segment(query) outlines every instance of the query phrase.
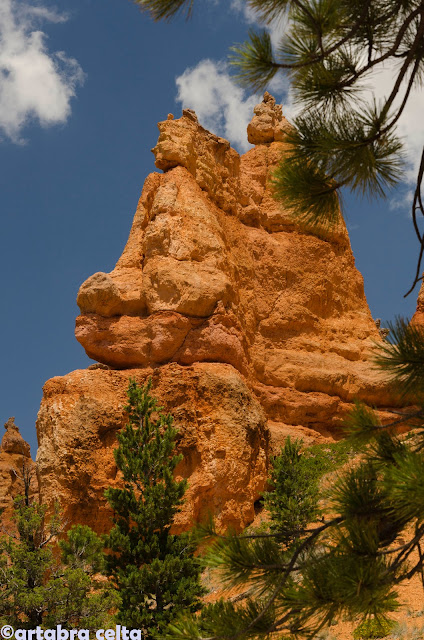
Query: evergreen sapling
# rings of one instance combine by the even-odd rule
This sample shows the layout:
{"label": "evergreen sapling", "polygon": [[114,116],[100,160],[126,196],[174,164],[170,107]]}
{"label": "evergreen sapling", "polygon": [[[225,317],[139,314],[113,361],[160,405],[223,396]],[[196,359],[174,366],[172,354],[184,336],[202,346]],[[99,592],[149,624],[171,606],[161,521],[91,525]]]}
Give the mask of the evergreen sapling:
{"label": "evergreen sapling", "polygon": [[203,592],[199,581],[200,567],[193,555],[194,547],[192,539],[188,534],[176,535],[170,532],[174,517],[181,505],[188,481],[174,479],[174,471],[183,456],[175,454],[175,442],[177,431],[172,425],[173,416],[163,414],[155,399],[150,395],[151,379],[145,386],[139,387],[134,379],[130,379],[128,393],[129,402],[125,408],[129,415],[129,422],[117,436],[119,445],[114,453],[117,466],[122,475],[123,488],[108,488],[105,495],[114,512],[114,527],[106,538],[108,572],[120,593],[121,601],[116,621],[129,627],[141,629],[148,640],[161,631],[180,611],[193,612],[200,608],[199,598]]}

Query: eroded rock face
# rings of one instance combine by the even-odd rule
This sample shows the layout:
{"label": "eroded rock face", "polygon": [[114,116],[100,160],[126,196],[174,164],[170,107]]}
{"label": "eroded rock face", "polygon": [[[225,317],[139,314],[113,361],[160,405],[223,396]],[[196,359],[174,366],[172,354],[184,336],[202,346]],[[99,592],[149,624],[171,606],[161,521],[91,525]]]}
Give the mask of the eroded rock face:
{"label": "eroded rock face", "polygon": [[[299,432],[310,441],[339,434],[341,420],[356,395],[377,406],[394,404],[382,380],[368,361],[373,342],[381,339],[366,302],[361,275],[356,269],[343,217],[331,231],[317,235],[299,223],[272,196],[268,178],[285,153],[284,133],[289,126],[271,95],[265,94],[263,103],[257,106],[247,134],[254,147],[241,157],[227,142],[203,129],[192,110],[184,110],[182,118],[159,123],[160,136],[154,150],[157,167],[165,173],[150,173],[144,184],[127,245],[113,272],[93,274],[81,287],[77,299],[81,312],[76,324],[76,336],[90,357],[118,371],[80,371],[48,381],[38,421],[40,471],[43,475],[43,495],[47,501],[57,492],[71,506],[72,517],[91,522],[96,507],[104,529],[107,515],[101,493],[116,473],[111,459],[116,430],[120,425],[130,369],[138,368],[140,380],[153,370],[158,386],[154,390],[167,408],[175,414],[182,431],[181,447],[190,460],[181,472],[190,479],[189,501],[178,525],[185,526],[202,514],[201,504],[209,505],[222,524],[245,525],[250,519],[253,504],[265,484],[269,432],[274,442],[281,443],[286,434]],[[244,412],[244,402],[253,410],[241,423],[237,411]],[[211,441],[209,431],[213,427],[221,434]],[[219,386],[226,401],[211,391]],[[247,430],[253,443],[249,454]],[[236,478],[243,478],[241,493]],[[61,462],[54,463],[54,450]],[[242,396],[233,389],[244,388]]]}
{"label": "eroded rock face", "polygon": [[8,530],[13,530],[13,524],[12,518],[13,510],[13,501],[16,496],[24,494],[24,475],[29,473],[30,485],[30,495],[33,496],[38,493],[38,481],[34,464],[31,457],[29,444],[23,439],[15,422],[13,416],[4,424],[6,431],[0,444],[0,510],[4,510],[1,515],[1,524]]}
{"label": "eroded rock face", "polygon": [[369,401],[380,404],[387,402],[383,386],[367,360],[372,342],[380,337],[365,300],[362,277],[355,267],[347,233],[341,218],[338,228],[325,240],[296,225],[290,215],[273,198],[266,180],[284,152],[283,131],[289,127],[273,97],[266,93],[262,104],[255,107],[255,115],[248,129],[250,139],[257,145],[240,159],[228,142],[202,129],[193,111],[185,110],[182,118],[159,123],[160,137],[154,150],[157,166],[166,172],[147,177],[127,246],[112,274],[95,274],[82,285],[77,299],[82,313],[77,320],[76,336],[92,358],[116,368],[143,367],[173,362],[186,365],[201,361],[225,362],[240,371],[262,398],[273,388],[273,395],[298,396],[296,404],[304,402],[307,408],[299,424],[311,417],[310,393],[321,393],[348,403],[359,393]]}
{"label": "eroded rock face", "polygon": [[254,116],[247,129],[248,142],[255,145],[263,143],[270,143],[276,141],[284,141],[285,132],[290,128],[288,121],[283,117],[281,105],[276,104],[275,99],[267,92],[265,92],[263,101],[254,108]]}
{"label": "eroded rock face", "polygon": [[49,380],[46,384],[37,423],[39,446],[37,461],[42,473],[42,500],[49,502],[53,496],[61,497],[67,519],[71,522],[85,522],[100,532],[110,529],[110,513],[103,496],[105,488],[117,484],[117,470],[113,456],[117,431],[127,422],[123,410],[129,378],[133,376],[141,385],[152,375],[155,396],[166,411],[173,413],[175,426],[179,429],[178,449],[185,457],[176,470],[178,476],[188,478],[189,484],[184,505],[175,522],[175,531],[189,528],[213,512],[219,526],[241,526],[254,518],[254,502],[263,490],[268,462],[269,435],[263,410],[236,369],[227,364],[197,363],[187,367],[172,363],[156,369],[115,371],[102,369],[78,371]]}

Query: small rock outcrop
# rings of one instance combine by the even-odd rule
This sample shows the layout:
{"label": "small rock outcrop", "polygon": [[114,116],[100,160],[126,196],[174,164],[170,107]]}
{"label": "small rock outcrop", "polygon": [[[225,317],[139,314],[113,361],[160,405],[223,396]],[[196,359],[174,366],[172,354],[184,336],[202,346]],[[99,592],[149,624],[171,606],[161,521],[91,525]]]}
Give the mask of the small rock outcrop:
{"label": "small rock outcrop", "polygon": [[282,106],[277,104],[273,96],[265,91],[263,101],[254,108],[254,116],[247,128],[248,143],[255,145],[277,141],[284,142],[285,133],[290,129],[290,125],[282,113]]}
{"label": "small rock outcrop", "polygon": [[283,136],[289,125],[272,96],[266,93],[247,130],[254,147],[241,157],[227,141],[203,129],[192,110],[184,110],[182,118],[159,122],[159,140],[153,150],[160,173],[150,173],[144,184],[127,244],[113,272],[93,274],[80,288],[77,300],[81,313],[76,322],[76,336],[89,356],[109,368],[80,371],[47,382],[37,424],[40,449],[37,458],[43,481],[43,500],[60,496],[75,521],[95,523],[106,529],[109,515],[103,498],[104,488],[117,480],[112,451],[116,443],[115,435],[125,419],[121,412],[130,375],[142,381],[152,374],[155,394],[180,427],[179,449],[186,455],[179,472],[189,480],[187,502],[176,526],[185,528],[211,510],[221,525],[245,526],[253,517],[253,504],[265,486],[270,450],[280,445],[288,433],[300,435],[308,442],[339,435],[342,418],[356,396],[378,406],[390,405],[392,401],[383,381],[370,365],[369,355],[375,341],[382,340],[365,299],[362,276],[357,271],[343,217],[330,232],[318,234],[293,218],[292,214],[273,199],[268,179],[288,148]]}
{"label": "small rock outcrop", "polygon": [[2,511],[1,520],[2,525],[8,529],[12,528],[13,501],[16,496],[24,494],[24,475],[29,473],[31,477],[30,493],[32,496],[38,493],[38,482],[34,464],[31,457],[29,444],[23,439],[15,422],[14,416],[7,420],[4,426],[6,430],[0,444],[0,510]]}

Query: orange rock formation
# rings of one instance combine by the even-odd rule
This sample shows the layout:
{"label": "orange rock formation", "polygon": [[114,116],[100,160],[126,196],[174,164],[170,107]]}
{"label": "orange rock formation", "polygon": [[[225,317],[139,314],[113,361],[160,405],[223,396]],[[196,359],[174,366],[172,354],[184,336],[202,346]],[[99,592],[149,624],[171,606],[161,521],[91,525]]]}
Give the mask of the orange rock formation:
{"label": "orange rock formation", "polygon": [[47,382],[37,424],[40,449],[37,458],[43,481],[43,499],[61,498],[72,519],[107,528],[108,516],[103,497],[104,488],[115,481],[116,471],[112,454],[116,432],[123,423],[122,407],[130,375],[141,381],[153,374],[154,391],[167,410],[172,411],[181,430],[179,448],[186,456],[179,473],[189,478],[187,503],[177,525],[184,528],[210,510],[222,525],[243,526],[253,518],[253,505],[265,483],[270,441],[279,444],[292,431],[311,441],[337,435],[342,416],[356,396],[379,406],[391,403],[383,382],[368,363],[371,344],[381,339],[366,302],[361,274],[357,271],[342,216],[336,228],[322,237],[297,222],[272,196],[268,178],[286,150],[284,134],[289,126],[271,95],[266,94],[247,130],[253,148],[240,157],[227,141],[206,131],[188,108],[177,121],[171,116],[159,125],[160,136],[154,151],[157,167],[164,172],[147,176],[125,250],[111,274],[97,272],[81,286],[77,300],[81,313],[76,322],[76,336],[90,357],[108,366],[73,373]]}
{"label": "orange rock formation", "polygon": [[418,295],[416,311],[411,320],[411,323],[420,326],[424,326],[424,280],[421,285],[420,290]]}
{"label": "orange rock formation", "polygon": [[13,499],[18,495],[24,495],[24,474],[29,472],[32,476],[30,485],[31,495],[38,493],[38,481],[35,472],[35,468],[31,459],[30,448],[29,444],[23,439],[14,421],[13,416],[4,424],[6,431],[0,445],[0,504],[1,520],[2,526],[8,530],[12,530]]}
{"label": "orange rock formation", "polygon": [[219,524],[239,526],[252,520],[254,515],[254,502],[263,488],[267,465],[268,437],[263,410],[237,371],[227,364],[199,363],[186,367],[171,363],[155,369],[112,371],[99,369],[74,372],[65,376],[51,379],[46,383],[37,425],[40,444],[37,460],[42,479],[42,500],[50,501],[54,496],[60,497],[70,523],[85,522],[100,532],[110,528],[110,513],[103,497],[104,489],[116,482],[117,471],[112,452],[116,444],[116,431],[126,423],[122,407],[125,403],[129,375],[142,384],[152,375],[155,395],[173,416],[180,433],[178,447],[185,457],[177,469],[178,474],[190,480],[183,511],[177,516],[176,530],[184,529],[212,513],[216,514]]}

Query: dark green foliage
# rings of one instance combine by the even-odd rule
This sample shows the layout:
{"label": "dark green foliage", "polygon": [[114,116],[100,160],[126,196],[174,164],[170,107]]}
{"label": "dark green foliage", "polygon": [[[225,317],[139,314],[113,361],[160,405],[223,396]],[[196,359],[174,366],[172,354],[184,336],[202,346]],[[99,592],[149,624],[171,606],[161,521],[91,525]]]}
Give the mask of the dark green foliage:
{"label": "dark green foliage", "polygon": [[304,454],[309,461],[310,467],[317,478],[321,478],[322,475],[330,471],[334,471],[343,464],[357,452],[353,442],[345,440],[340,441],[323,444],[312,445],[305,449]]}
{"label": "dark green foliage", "polygon": [[129,423],[118,435],[119,446],[114,452],[116,463],[123,477],[124,489],[108,489],[105,494],[114,512],[114,527],[106,538],[106,547],[112,552],[106,556],[108,571],[119,591],[122,600],[116,620],[128,627],[142,629],[146,639],[163,630],[167,623],[182,611],[196,611],[199,607],[199,597],[202,593],[199,581],[199,564],[193,556],[194,546],[190,536],[185,534],[179,536],[169,533],[174,517],[180,507],[186,487],[186,481],[174,480],[173,473],[182,456],[175,454],[176,429],[172,425],[172,416],[162,414],[155,399],[150,395],[151,380],[143,387],[139,387],[134,380],[130,380],[128,392],[129,403],[125,408],[129,415]]}
{"label": "dark green foliage", "polygon": [[345,420],[345,428],[346,434],[358,441],[368,443],[370,436],[372,436],[381,425],[381,423],[376,412],[363,403],[358,400],[355,400],[353,410],[347,416]]}
{"label": "dark green foliage", "polygon": [[254,89],[259,89],[263,87],[264,83],[264,78],[266,78],[266,84],[271,80],[278,71],[278,67],[274,62],[271,39],[270,34],[266,31],[256,33],[252,29],[249,33],[249,40],[241,45],[232,47],[233,54],[232,59],[233,64],[238,67],[240,58],[243,60],[243,66],[240,68],[238,76],[240,83],[250,86]]}
{"label": "dark green foliage", "polygon": [[380,620],[373,618],[364,621],[356,627],[353,633],[354,640],[366,640],[378,638],[383,638],[391,634],[395,626],[395,623],[385,620]]}
{"label": "dark green foliage", "polygon": [[395,323],[387,324],[390,331],[388,341],[381,345],[375,361],[390,377],[396,385],[396,387],[402,394],[407,395],[412,393],[420,398],[424,397],[424,332],[422,327],[412,325],[403,319],[399,317]]}
{"label": "dark green foliage", "polygon": [[328,231],[339,219],[339,199],[337,193],[338,186],[335,181],[327,177],[319,167],[306,160],[300,159],[295,161],[279,165],[272,175],[271,180],[274,190],[275,197],[290,207],[294,216],[315,231]]}
{"label": "dark green foliage", "polygon": [[264,503],[270,514],[272,522],[271,531],[281,534],[285,541],[289,543],[297,539],[302,533],[307,525],[317,515],[318,491],[318,475],[314,459],[301,454],[302,441],[298,440],[292,441],[289,436],[279,456],[274,458],[270,479],[270,491],[264,494]]}
{"label": "dark green foliage", "polygon": [[59,541],[59,546],[62,553],[62,561],[68,566],[73,569],[83,569],[87,571],[91,574],[101,573],[104,567],[103,542],[91,528],[85,525],[74,525],[67,533],[67,537]]}
{"label": "dark green foliage", "polygon": [[[402,166],[402,145],[393,133],[388,132],[383,136],[376,135],[376,122],[380,116],[374,111],[360,113],[352,112],[332,113],[326,117],[326,113],[322,106],[320,117],[310,110],[297,117],[295,121],[295,128],[287,134],[287,140],[291,145],[291,149],[274,174],[272,181],[274,187],[275,197],[291,208],[293,215],[314,225],[331,226],[340,218],[337,193],[341,186],[348,185],[354,190],[366,195],[375,194],[383,196],[388,187],[392,186],[400,179]],[[371,143],[367,142],[372,138],[376,139]]]}
{"label": "dark green foliage", "polygon": [[143,10],[149,11],[155,20],[165,19],[169,19],[173,17],[181,11],[186,10],[189,16],[192,8],[193,0],[134,0],[135,3]]}
{"label": "dark green foliage", "polygon": [[65,629],[77,627],[92,629],[109,626],[110,620],[109,612],[117,605],[118,598],[109,586],[97,580],[95,575],[102,566],[103,561],[102,542],[89,527],[74,526],[59,544],[63,554],[60,558],[54,548],[54,542],[62,527],[59,507],[49,521],[45,522],[46,507],[30,499],[28,495],[28,484],[25,496],[18,496],[15,500],[14,518],[17,534],[5,534],[0,539],[0,623],[20,628],[34,629],[38,625],[49,629],[60,623]]}

